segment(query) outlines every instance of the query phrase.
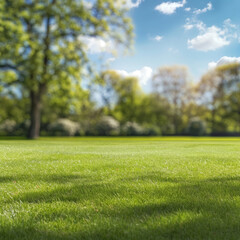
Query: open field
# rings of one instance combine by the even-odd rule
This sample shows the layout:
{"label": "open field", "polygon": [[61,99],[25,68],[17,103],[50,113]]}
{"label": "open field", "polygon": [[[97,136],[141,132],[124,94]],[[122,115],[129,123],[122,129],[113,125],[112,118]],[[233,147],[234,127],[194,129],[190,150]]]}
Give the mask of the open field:
{"label": "open field", "polygon": [[61,239],[131,240],[192,239],[212,240],[231,239],[240,239],[240,138],[102,138],[46,138],[37,141],[19,140],[0,140],[0,239],[8,240],[32,239],[36,240]]}

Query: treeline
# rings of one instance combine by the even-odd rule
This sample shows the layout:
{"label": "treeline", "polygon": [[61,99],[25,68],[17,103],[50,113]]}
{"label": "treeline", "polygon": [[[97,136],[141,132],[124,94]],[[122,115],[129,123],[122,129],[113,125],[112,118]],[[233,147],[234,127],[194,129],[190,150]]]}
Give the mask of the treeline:
{"label": "treeline", "polygon": [[[114,136],[118,135],[129,136],[176,135],[190,135],[194,136],[213,135],[240,135],[240,64],[231,64],[218,67],[207,72],[198,83],[192,81],[187,68],[183,66],[160,67],[151,80],[150,84],[151,88],[147,93],[140,87],[138,78],[124,78],[114,71],[109,70],[102,73],[89,82],[88,87],[83,88],[81,84],[70,81],[62,85],[59,78],[59,84],[52,85],[47,94],[43,99],[41,122],[41,136],[81,136],[85,135]],[[0,91],[0,135],[27,135],[30,124],[30,101],[28,93],[20,88],[5,88],[1,86]]]}

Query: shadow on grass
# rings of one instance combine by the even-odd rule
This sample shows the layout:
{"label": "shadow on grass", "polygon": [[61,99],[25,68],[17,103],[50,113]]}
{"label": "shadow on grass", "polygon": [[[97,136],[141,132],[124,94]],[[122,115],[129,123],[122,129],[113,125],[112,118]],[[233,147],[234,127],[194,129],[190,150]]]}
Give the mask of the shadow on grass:
{"label": "shadow on grass", "polygon": [[1,183],[12,182],[36,182],[57,183],[61,184],[68,183],[74,183],[74,181],[85,181],[83,180],[89,181],[89,178],[86,176],[81,175],[77,174],[52,174],[40,175],[33,174],[35,175],[24,175],[4,176],[0,176],[0,185]]}
{"label": "shadow on grass", "polygon": [[14,181],[15,178],[12,176],[0,176],[0,184],[3,183],[10,182]]}
{"label": "shadow on grass", "polygon": [[3,140],[27,140],[27,138],[26,137],[16,136],[0,136],[0,141]]}
{"label": "shadow on grass", "polygon": [[[0,239],[44,239],[48,240],[53,239],[94,239],[103,240],[108,239],[115,240],[150,239],[154,240],[165,239],[218,239],[240,239],[240,177],[212,178],[199,181],[169,178],[162,175],[158,177],[156,172],[148,175],[138,176],[126,179],[120,179],[115,182],[110,183],[94,182],[78,176],[61,176],[74,184],[60,186],[50,191],[34,192],[29,192],[16,197],[14,201],[34,205],[36,209],[42,204],[49,204],[50,212],[38,209],[38,214],[33,214],[26,222],[10,225],[0,228]],[[63,229],[61,227],[49,228],[38,223],[44,219],[44,223],[63,222],[67,225]],[[61,175],[46,177],[45,181],[60,181]],[[65,204],[65,208],[54,207],[58,202]],[[152,183],[149,188],[145,186],[144,182]],[[71,202],[77,205],[72,206]],[[84,205],[89,206],[83,209]]]}

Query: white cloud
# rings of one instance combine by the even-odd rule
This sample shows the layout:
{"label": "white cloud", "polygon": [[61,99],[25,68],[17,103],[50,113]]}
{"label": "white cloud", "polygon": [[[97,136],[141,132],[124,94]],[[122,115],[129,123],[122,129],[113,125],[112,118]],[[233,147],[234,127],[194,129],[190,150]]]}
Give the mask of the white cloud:
{"label": "white cloud", "polygon": [[112,62],[116,61],[116,58],[112,57],[111,57],[107,59],[106,62],[108,64],[112,63]]}
{"label": "white cloud", "polygon": [[213,3],[209,2],[206,7],[202,9],[198,9],[193,12],[193,13],[197,15],[200,14],[208,12],[206,11],[211,11],[212,9],[212,4]]}
{"label": "white cloud", "polygon": [[197,21],[199,20],[187,18],[186,20],[186,24],[184,26],[185,30],[190,30],[194,28],[196,28],[200,31],[204,33],[206,30],[206,25],[201,21]]}
{"label": "white cloud", "polygon": [[142,0],[138,0],[134,2],[131,1],[133,0],[128,0],[127,3],[128,8],[135,8],[139,6],[141,4]]}
{"label": "white cloud", "polygon": [[239,32],[239,27],[231,22],[231,18],[230,20],[229,18],[225,20],[224,23],[223,28],[228,38],[237,39],[239,38],[240,30]]}
{"label": "white cloud", "polygon": [[182,0],[182,2],[164,2],[159,5],[156,6],[155,9],[156,10],[164,14],[169,15],[170,15],[176,12],[176,9],[183,7],[184,7],[185,3],[186,5],[186,0]]}
{"label": "white cloud", "polygon": [[239,39],[239,26],[236,25],[231,22],[231,19],[226,19],[223,24],[224,25],[220,28],[215,26],[207,27],[206,26],[202,21],[198,21],[195,19],[190,20],[192,19],[187,18],[186,20],[186,24],[184,26],[185,30],[189,30],[195,28],[199,30],[199,34],[195,38],[188,40],[188,47],[194,49],[201,51],[208,51],[215,50],[222,47],[229,45],[233,40]]}
{"label": "white cloud", "polygon": [[187,12],[191,11],[191,8],[189,7],[187,8],[183,9]]}
{"label": "white cloud", "polygon": [[201,32],[205,32],[206,30],[207,29],[205,24],[201,21],[200,21],[196,23],[195,27]]}
{"label": "white cloud", "polygon": [[186,20],[186,24],[183,26],[185,30],[190,30],[195,27],[195,24],[189,19],[191,18],[187,18]]}
{"label": "white cloud", "polygon": [[112,53],[114,50],[114,45],[112,41],[110,40],[105,40],[101,38],[97,37],[79,36],[78,38],[85,46],[87,51],[91,54],[97,54],[105,52]]}
{"label": "white cloud", "polygon": [[139,7],[139,5],[144,1],[142,0],[119,0],[115,1],[116,6],[120,8],[125,8],[130,9]]}
{"label": "white cloud", "polygon": [[93,6],[93,3],[91,2],[83,1],[83,3],[82,1],[83,5],[86,9],[91,10]]}
{"label": "white cloud", "polygon": [[237,25],[233,24],[230,18],[226,19],[224,22],[224,26],[227,28],[231,28],[236,29],[237,27]]}
{"label": "white cloud", "polygon": [[201,34],[194,38],[190,40],[188,40],[188,44],[189,48],[195,49],[201,51],[208,51],[215,50],[222,47],[230,44],[230,41],[226,39],[226,36],[224,36],[225,32],[221,29],[216,27],[217,26],[213,26],[208,28],[207,28],[205,33]]}
{"label": "white cloud", "polygon": [[212,69],[218,66],[219,66],[232,63],[240,63],[240,57],[229,57],[225,56],[221,58],[216,62],[213,62],[215,61],[209,63],[208,66],[209,69]]}
{"label": "white cloud", "polygon": [[185,24],[184,26],[185,30],[190,30],[194,28],[194,25],[192,24]]}
{"label": "white cloud", "polygon": [[153,74],[153,72],[152,68],[151,68],[147,66],[143,67],[142,69],[131,72],[128,72],[124,70],[115,70],[118,74],[125,78],[128,77],[134,77],[138,78],[141,85],[146,85],[147,83],[151,78]]}
{"label": "white cloud", "polygon": [[161,41],[163,37],[159,35],[157,35],[154,39],[154,40],[159,41]]}

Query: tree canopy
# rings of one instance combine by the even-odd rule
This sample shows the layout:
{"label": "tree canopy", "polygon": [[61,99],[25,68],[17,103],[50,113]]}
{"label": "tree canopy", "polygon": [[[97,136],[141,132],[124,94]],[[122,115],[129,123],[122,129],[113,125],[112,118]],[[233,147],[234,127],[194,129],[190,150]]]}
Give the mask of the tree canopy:
{"label": "tree canopy", "polygon": [[48,92],[50,88],[56,84],[67,85],[71,88],[73,83],[80,83],[83,67],[88,61],[86,41],[92,38],[99,38],[126,46],[132,41],[132,25],[130,20],[127,15],[127,9],[119,5],[113,0],[94,0],[89,2],[78,0],[2,0],[0,6],[0,85],[5,88],[17,88],[27,93],[31,103],[30,113],[31,125],[29,133],[29,138],[37,138],[39,134],[42,103],[43,96]]}

